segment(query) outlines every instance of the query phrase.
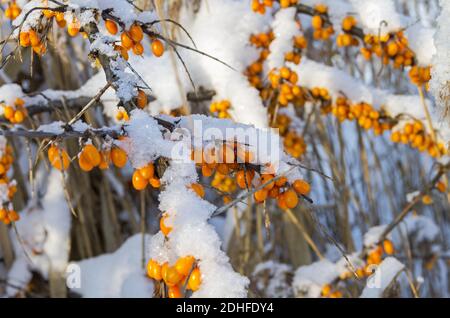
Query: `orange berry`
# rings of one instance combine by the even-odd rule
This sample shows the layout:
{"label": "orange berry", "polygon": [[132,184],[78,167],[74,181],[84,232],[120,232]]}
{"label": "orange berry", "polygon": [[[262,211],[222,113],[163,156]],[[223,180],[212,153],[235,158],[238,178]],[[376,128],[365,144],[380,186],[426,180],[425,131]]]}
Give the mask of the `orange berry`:
{"label": "orange berry", "polygon": [[41,56],[45,54],[46,52],[46,47],[44,43],[41,43],[36,46],[33,46],[33,50],[37,55]]}
{"label": "orange berry", "polygon": [[14,119],[15,123],[19,123],[23,122],[24,118],[25,117],[23,112],[20,110],[16,110],[14,114]]}
{"label": "orange berry", "polygon": [[28,33],[29,39],[31,46],[35,47],[39,45],[40,43],[39,34],[38,36],[37,32],[31,29]]}
{"label": "orange berry", "polygon": [[330,294],[331,290],[331,286],[328,284],[327,284],[323,286],[321,291],[321,295],[324,297],[326,297]]}
{"label": "orange berry", "polygon": [[82,152],[79,154],[78,161],[79,165],[82,170],[87,172],[91,171],[94,167],[87,156],[88,155],[84,152]]}
{"label": "orange berry", "polygon": [[279,188],[278,187],[274,187],[269,191],[268,196],[271,198],[277,198],[279,196],[280,192]]}
{"label": "orange berry", "polygon": [[115,46],[115,51],[121,52],[120,53],[123,59],[127,61],[129,59],[129,55],[127,49],[122,46],[118,45]]}
{"label": "orange berry", "polygon": [[431,196],[429,195],[424,195],[422,198],[422,203],[426,205],[429,205],[433,203],[433,200]]}
{"label": "orange berry", "polygon": [[121,43],[124,48],[128,50],[132,48],[134,44],[133,41],[128,32],[123,32],[121,35]]}
{"label": "orange berry", "polygon": [[142,41],[143,37],[143,31],[141,26],[137,24],[134,24],[130,27],[129,34],[131,38],[134,42],[138,42]]}
{"label": "orange berry", "polygon": [[19,220],[20,219],[20,215],[15,211],[14,210],[10,210],[8,213],[8,216],[7,216],[11,222],[15,222]]}
{"label": "orange berry", "polygon": [[383,243],[383,248],[386,254],[390,255],[394,254],[395,250],[392,241],[388,240],[384,240]]}
{"label": "orange berry", "polygon": [[182,257],[178,259],[175,265],[175,269],[177,270],[179,274],[185,276],[189,275],[190,272],[195,261],[195,258],[192,256],[185,256],[187,257]]}
{"label": "orange berry", "polygon": [[118,31],[118,27],[116,23],[113,21],[108,19],[108,20],[105,21],[105,26],[108,32],[113,35],[116,35]]}
{"label": "orange berry", "polygon": [[96,148],[95,146],[91,144],[87,144],[83,149],[82,152],[85,153],[86,158],[94,167],[99,165],[101,161],[101,158],[100,153]]}
{"label": "orange berry", "polygon": [[140,172],[139,170],[135,170],[132,177],[132,183],[134,188],[139,191],[142,190],[143,190],[147,187],[148,183],[148,179],[144,178]]}
{"label": "orange berry", "polygon": [[220,174],[224,175],[228,175],[230,173],[230,169],[228,165],[224,163],[221,163],[217,165],[217,170]]}
{"label": "orange berry", "polygon": [[283,193],[283,197],[287,207],[291,209],[296,207],[298,203],[298,197],[295,191],[294,191],[290,189]]}
{"label": "orange berry", "polygon": [[284,176],[283,176],[279,178],[275,181],[275,185],[278,187],[283,187],[287,182],[287,178]]}
{"label": "orange berry", "polygon": [[243,189],[250,188],[252,184],[252,180],[255,174],[250,171],[247,171],[241,170],[236,173],[236,181],[239,187]]}
{"label": "orange berry", "polygon": [[205,195],[205,191],[202,185],[197,183],[194,183],[190,185],[190,187],[199,197],[203,198]]}
{"label": "orange berry", "polygon": [[78,34],[80,30],[80,24],[76,19],[72,19],[74,20],[68,25],[68,34],[73,37],[77,35],[79,35]]}
{"label": "orange berry", "polygon": [[68,169],[70,163],[70,159],[67,153],[64,149],[60,149],[56,146],[55,145],[51,145],[48,151],[48,158],[52,166],[59,170],[63,169],[66,170]]}
{"label": "orange berry", "polygon": [[447,189],[447,187],[445,183],[441,181],[439,181],[436,185],[436,187],[440,192],[445,193]]}
{"label": "orange berry", "polygon": [[293,182],[293,187],[296,192],[301,195],[308,195],[310,192],[310,186],[306,181],[302,180],[297,180]]}
{"label": "orange berry", "polygon": [[143,90],[138,89],[137,94],[138,92],[136,100],[137,102],[137,106],[142,109],[148,104],[148,100],[147,96]]}
{"label": "orange berry", "polygon": [[115,166],[119,168],[123,168],[126,165],[127,161],[127,155],[125,151],[120,148],[116,147],[113,147],[111,150],[110,157],[111,155],[111,160]]}
{"label": "orange berry", "polygon": [[153,177],[154,178],[150,178],[149,181],[150,185],[154,188],[160,188],[161,184],[161,183],[160,179]]}
{"label": "orange berry", "polygon": [[268,195],[268,190],[264,189],[260,189],[254,193],[254,198],[257,203],[260,203],[266,200]]}
{"label": "orange berry", "polygon": [[143,167],[138,170],[140,174],[141,174],[143,178],[148,179],[149,179],[153,178],[154,174],[154,165],[151,163]]}
{"label": "orange berry", "polygon": [[277,200],[277,204],[280,209],[285,210],[288,208],[286,204],[286,200],[284,199],[284,195],[282,194],[280,195],[279,195]]}
{"label": "orange berry", "polygon": [[4,117],[9,120],[13,118],[14,116],[14,112],[15,114],[14,108],[10,106],[6,106],[5,108],[4,106]]}
{"label": "orange berry", "polygon": [[[274,178],[274,176],[270,174],[263,174],[261,177],[261,184],[264,184],[268,182]],[[264,189],[266,189],[268,191],[272,189],[275,185],[275,182],[271,182],[265,186]]]}
{"label": "orange berry", "polygon": [[101,157],[101,161],[99,165],[99,169],[103,170],[108,169],[109,165],[109,160],[110,156],[109,152],[105,151],[103,151],[100,153]]}
{"label": "orange berry", "polygon": [[21,32],[19,36],[19,42],[22,47],[28,47],[30,44],[30,40],[29,33],[27,32]]}
{"label": "orange berry", "polygon": [[172,231],[172,227],[170,227],[166,226],[164,222],[169,216],[168,214],[164,214],[160,219],[160,229],[162,233],[166,236]]}
{"label": "orange berry", "polygon": [[178,272],[175,268],[176,267],[172,266],[166,265],[166,267],[162,273],[162,278],[166,284],[166,285],[170,287],[174,286],[179,283],[182,279],[183,277]]}
{"label": "orange berry", "polygon": [[319,15],[316,15],[312,17],[312,22],[311,22],[314,29],[318,30],[321,29],[323,24],[322,19]]}
{"label": "orange berry", "polygon": [[132,48],[134,54],[140,56],[138,55],[142,55],[144,51],[144,48],[142,44],[140,43],[135,43],[133,47]]}
{"label": "orange berry", "polygon": [[152,259],[151,258],[147,264],[147,276],[157,281],[160,281],[162,278],[161,270],[161,266],[155,261]]}
{"label": "orange berry", "polygon": [[0,211],[0,220],[3,221],[7,216],[7,212],[5,208],[1,208]]}
{"label": "orange berry", "polygon": [[163,55],[164,51],[164,46],[162,42],[160,40],[156,39],[154,41],[153,39],[151,46],[153,54],[157,57],[161,57]]}
{"label": "orange berry", "polygon": [[199,268],[195,268],[192,272],[189,278],[187,288],[195,292],[196,291],[200,288],[201,282],[201,274]]}
{"label": "orange berry", "polygon": [[212,169],[206,164],[202,164],[202,175],[205,177],[210,177],[213,173],[213,169]]}
{"label": "orange berry", "polygon": [[168,297],[171,298],[182,298],[183,296],[181,291],[179,287],[180,286],[175,285],[174,286],[170,286],[168,289]]}

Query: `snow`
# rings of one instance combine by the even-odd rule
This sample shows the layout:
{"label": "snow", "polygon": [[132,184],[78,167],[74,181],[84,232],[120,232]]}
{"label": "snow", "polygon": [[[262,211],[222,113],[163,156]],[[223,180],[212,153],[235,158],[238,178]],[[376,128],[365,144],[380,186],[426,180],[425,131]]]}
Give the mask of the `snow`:
{"label": "snow", "polygon": [[296,7],[289,7],[291,8],[282,9],[277,12],[272,23],[273,32],[276,38],[271,42],[269,49],[271,53],[268,58],[267,63],[269,70],[270,70],[282,67],[284,63],[285,54],[290,51],[292,51],[293,41],[294,37],[302,34],[302,32],[300,31],[295,19],[296,11]]}
{"label": "snow", "polygon": [[[292,287],[288,283],[288,277],[292,271],[292,266],[270,260],[265,262],[257,264],[254,269],[252,275],[256,280],[256,286],[259,291],[262,292],[264,297],[285,298],[292,296]],[[268,282],[264,281],[268,278]],[[257,277],[260,276],[260,279]]]}
{"label": "snow", "polygon": [[192,26],[188,28],[199,49],[212,55],[231,66],[236,70],[231,69],[215,61],[205,57],[196,57],[207,77],[216,91],[218,97],[229,99],[233,107],[230,114],[241,123],[252,124],[259,128],[267,127],[267,115],[259,97],[258,91],[249,84],[242,72],[249,63],[251,56],[239,53],[244,49],[248,49],[248,39],[255,30],[260,29],[265,17],[254,13],[251,9],[249,3],[245,1],[211,1],[207,3],[203,2]]}
{"label": "snow", "polygon": [[360,19],[365,30],[372,34],[379,34],[383,35],[387,33],[397,31],[406,25],[408,21],[405,21],[405,17],[398,13],[395,8],[395,4],[393,0],[349,0],[354,9],[358,14],[358,19]]}
{"label": "snow", "polygon": [[439,107],[441,114],[444,115],[448,119],[450,115],[450,63],[448,62],[450,59],[450,49],[448,41],[450,30],[450,23],[447,21],[450,14],[450,4],[448,0],[440,0],[439,4],[441,8],[440,14],[437,20],[437,24],[438,26],[434,38],[436,49],[433,56],[432,61],[433,66],[431,70],[431,77],[430,85],[431,91],[435,98]]}
{"label": "snow", "polygon": [[394,257],[387,257],[377,268],[372,276],[368,280],[368,282],[362,293],[360,297],[363,298],[378,298],[382,297],[384,292],[398,276],[403,270],[406,267],[401,263]]}
{"label": "snow", "polygon": [[408,45],[413,51],[418,62],[422,66],[427,66],[432,65],[432,56],[436,53],[436,49],[435,44],[433,38],[436,30],[433,28],[428,28],[424,27],[419,24],[415,24],[410,26],[405,30],[405,34],[408,40]]}
{"label": "snow", "polygon": [[298,296],[306,297],[311,298],[316,298],[320,296],[321,292],[323,286],[330,283],[340,275],[335,265],[331,262],[325,259],[311,264],[310,265],[300,266],[295,272],[293,283],[294,293]]}
{"label": "snow", "polygon": [[[151,298],[153,294],[153,283],[151,279],[147,278],[145,272],[141,267],[141,242],[142,238],[141,234],[137,234],[127,239],[118,250],[110,254],[106,254],[72,263],[70,264],[79,266],[80,280],[80,286],[76,286],[71,290],[87,298],[107,298],[130,297],[136,297]],[[151,256],[146,255],[146,260]],[[147,241],[150,237],[146,235]]]}
{"label": "snow", "polygon": [[[0,87],[0,102],[2,102],[6,104],[7,105],[14,105],[14,101],[18,98],[23,98],[24,94],[21,87],[19,85],[15,84],[5,84]],[[3,113],[3,107],[1,107],[1,113]]]}
{"label": "snow", "polygon": [[387,226],[385,225],[379,225],[381,226],[376,226],[369,229],[364,236],[364,246],[367,247],[372,247],[377,244],[380,240],[381,234],[383,233]]}
{"label": "snow", "polygon": [[408,233],[414,235],[414,240],[416,243],[425,242],[423,241],[431,242],[435,241],[439,235],[440,231],[438,227],[433,220],[428,217],[419,215],[409,215],[403,220],[401,228],[402,230],[404,229]]}
{"label": "snow", "polygon": [[[8,281],[15,282],[19,281],[25,283],[31,276],[31,270],[39,271],[44,278],[48,278],[50,271],[61,272],[65,271],[69,258],[70,244],[71,215],[64,196],[61,176],[60,172],[56,170],[52,170],[48,176],[46,193],[39,203],[32,201],[20,214],[22,219],[16,224],[17,230],[23,241],[23,245],[19,242],[15,233],[12,229],[10,235],[12,238],[16,257],[14,269],[8,273]],[[27,254],[30,258],[31,264],[22,250],[25,248]]]}

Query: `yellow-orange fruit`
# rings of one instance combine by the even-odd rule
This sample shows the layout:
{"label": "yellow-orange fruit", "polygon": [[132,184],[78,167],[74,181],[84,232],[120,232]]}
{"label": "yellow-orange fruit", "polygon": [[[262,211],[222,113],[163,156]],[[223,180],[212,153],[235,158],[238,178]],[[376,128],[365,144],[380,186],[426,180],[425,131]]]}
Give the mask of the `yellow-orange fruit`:
{"label": "yellow-orange fruit", "polygon": [[153,54],[157,57],[161,57],[163,55],[164,51],[164,45],[160,40],[156,39],[154,41],[153,39],[151,46]]}
{"label": "yellow-orange fruit", "polygon": [[202,164],[202,175],[205,177],[210,177],[213,173],[213,169],[212,169],[206,164]]}
{"label": "yellow-orange fruit", "polygon": [[126,165],[127,161],[127,155],[125,151],[120,148],[116,147],[113,147],[111,150],[110,157],[111,155],[111,160],[115,166],[119,168],[123,168]]}
{"label": "yellow-orange fruit", "polygon": [[121,35],[121,43],[124,48],[128,50],[132,48],[134,44],[134,43],[128,32],[123,32]]}
{"label": "yellow-orange fruit", "polygon": [[178,272],[180,274],[184,276],[190,275],[189,274],[195,261],[195,258],[192,256],[187,256],[179,258],[175,264],[175,268]]}
{"label": "yellow-orange fruit", "polygon": [[15,222],[19,220],[20,218],[19,214],[15,211],[14,210],[10,210],[8,213],[8,217],[11,222]]}
{"label": "yellow-orange fruit", "polygon": [[293,187],[296,192],[301,195],[308,195],[310,192],[310,186],[306,181],[302,180],[297,180],[293,182]]}
{"label": "yellow-orange fruit", "polygon": [[192,272],[189,278],[187,288],[195,292],[196,291],[200,288],[201,282],[201,274],[199,268],[195,268]]}
{"label": "yellow-orange fruit", "polygon": [[26,47],[30,46],[30,40],[29,33],[27,32],[21,32],[19,36],[19,42],[22,47]]}
{"label": "yellow-orange fruit", "polygon": [[295,208],[297,205],[299,200],[297,195],[296,192],[290,189],[283,193],[283,197],[287,207],[290,209]]}
{"label": "yellow-orange fruit", "polygon": [[151,163],[143,167],[138,170],[142,176],[143,177],[146,179],[151,179],[154,175],[154,165]]}
{"label": "yellow-orange fruit", "polygon": [[194,183],[190,185],[191,189],[200,197],[203,198],[205,195],[205,191],[202,185],[197,183]]}
{"label": "yellow-orange fruit", "polygon": [[134,24],[130,27],[129,34],[131,38],[134,42],[138,42],[142,41],[143,37],[143,31],[141,26],[137,24]]}
{"label": "yellow-orange fruit", "polygon": [[147,276],[157,281],[159,281],[162,279],[161,268],[161,264],[160,266],[157,262],[152,259],[151,258],[147,264]]}
{"label": "yellow-orange fruit", "polygon": [[80,27],[78,22],[75,20],[68,25],[68,30],[67,30],[69,35],[73,37],[77,35],[80,31]]}
{"label": "yellow-orange fruit", "polygon": [[64,149],[59,149],[57,146],[53,145],[49,147],[48,154],[48,158],[52,166],[59,170],[63,170],[61,169],[67,170],[69,166],[70,162],[70,159],[67,153]]}
{"label": "yellow-orange fruit", "polygon": [[94,167],[88,158],[85,152],[81,152],[79,155],[78,162],[80,167],[83,171],[87,172],[91,171]]}
{"label": "yellow-orange fruit", "polygon": [[14,112],[15,114],[14,108],[10,106],[6,106],[5,108],[4,106],[4,117],[9,120],[13,118],[14,116]]}
{"label": "yellow-orange fruit", "polygon": [[82,152],[85,153],[85,156],[94,167],[99,165],[101,161],[101,157],[100,153],[96,148],[96,147],[91,144],[87,144],[83,149]]}
{"label": "yellow-orange fruit", "polygon": [[113,21],[108,19],[108,20],[105,21],[105,26],[108,32],[113,35],[116,35],[118,31],[118,27],[116,23]]}
{"label": "yellow-orange fruit", "polygon": [[31,29],[28,33],[29,35],[29,39],[31,46],[35,47],[39,45],[40,44],[40,40],[39,36],[36,31],[35,31]]}
{"label": "yellow-orange fruit", "polygon": [[388,240],[384,240],[383,243],[383,248],[386,254],[390,255],[394,254],[395,250],[392,241]]}
{"label": "yellow-orange fruit", "polygon": [[168,297],[171,298],[182,298],[183,296],[181,291],[179,287],[180,286],[175,285],[174,286],[170,286],[168,289]]}
{"label": "yellow-orange fruit", "polygon": [[253,174],[251,171],[247,171],[241,170],[236,173],[236,181],[239,187],[243,189],[250,188],[252,184]]}
{"label": "yellow-orange fruit", "polygon": [[322,18],[318,15],[316,15],[312,17],[312,21],[311,21],[313,28],[317,30],[322,28],[323,22],[322,23]]}
{"label": "yellow-orange fruit", "polygon": [[162,273],[162,278],[166,284],[166,285],[170,287],[174,286],[179,283],[182,279],[183,277],[178,272],[175,268],[176,267],[172,266],[167,265],[167,266]]}
{"label": "yellow-orange fruit", "polygon": [[160,222],[160,229],[162,233],[166,236],[172,231],[172,227],[169,227],[165,225],[165,220],[169,217],[167,216],[169,215],[165,214],[161,217]]}
{"label": "yellow-orange fruit", "polygon": [[154,188],[159,188],[161,186],[161,182],[160,179],[153,177],[154,178],[150,178],[149,181],[150,185]]}
{"label": "yellow-orange fruit", "polygon": [[14,120],[16,123],[20,123],[23,122],[24,118],[25,117],[23,112],[20,110],[16,110],[14,114]]}
{"label": "yellow-orange fruit", "polygon": [[139,108],[143,109],[148,104],[148,100],[147,96],[143,90],[138,89],[138,94],[136,99],[137,105]]}
{"label": "yellow-orange fruit", "polygon": [[132,48],[134,54],[140,56],[138,55],[142,55],[144,51],[144,48],[142,44],[140,43],[135,43],[133,47]]}
{"label": "yellow-orange fruit", "polygon": [[[274,178],[273,175],[267,174],[263,174],[261,177],[261,184],[265,184]],[[275,186],[275,182],[270,182],[263,188],[266,189],[268,191],[269,191]]]}
{"label": "yellow-orange fruit", "polygon": [[139,170],[135,170],[132,177],[132,183],[134,188],[139,191],[142,190],[143,190],[147,187],[148,183],[148,179],[144,178],[141,174]]}
{"label": "yellow-orange fruit", "polygon": [[254,198],[257,203],[258,203],[262,202],[266,200],[268,195],[268,190],[264,189],[260,189],[254,193]]}

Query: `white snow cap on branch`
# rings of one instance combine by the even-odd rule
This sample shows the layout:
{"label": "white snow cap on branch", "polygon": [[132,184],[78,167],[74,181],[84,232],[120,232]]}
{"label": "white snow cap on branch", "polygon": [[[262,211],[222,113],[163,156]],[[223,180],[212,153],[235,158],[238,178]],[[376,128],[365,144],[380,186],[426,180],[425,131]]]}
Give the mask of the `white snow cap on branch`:
{"label": "white snow cap on branch", "polygon": [[292,51],[293,41],[294,37],[302,34],[295,19],[296,11],[296,7],[290,7],[292,8],[281,9],[276,14],[272,24],[273,31],[275,38],[271,43],[269,49],[271,53],[268,57],[267,63],[269,70],[282,67],[284,64],[285,54],[290,51]]}
{"label": "white snow cap on branch", "polygon": [[366,287],[364,289],[360,297],[363,298],[378,298],[382,297],[387,288],[391,286],[391,285],[403,270],[404,270],[405,266],[401,263],[394,257],[387,257],[376,269],[374,274],[368,278]]}

